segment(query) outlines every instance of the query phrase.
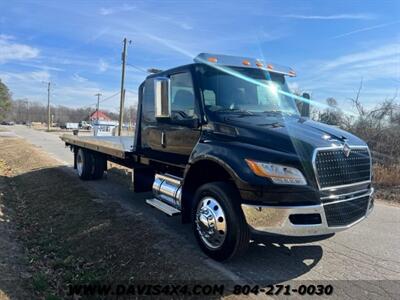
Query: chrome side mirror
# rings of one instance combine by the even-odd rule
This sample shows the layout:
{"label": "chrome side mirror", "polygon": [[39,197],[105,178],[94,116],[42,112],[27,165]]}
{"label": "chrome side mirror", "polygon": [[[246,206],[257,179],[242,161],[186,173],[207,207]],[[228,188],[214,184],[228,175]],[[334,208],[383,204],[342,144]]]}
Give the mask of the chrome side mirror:
{"label": "chrome side mirror", "polygon": [[169,78],[163,77],[159,77],[154,79],[154,85],[155,113],[155,117],[158,118],[170,118],[171,116],[171,110],[170,87],[170,82]]}

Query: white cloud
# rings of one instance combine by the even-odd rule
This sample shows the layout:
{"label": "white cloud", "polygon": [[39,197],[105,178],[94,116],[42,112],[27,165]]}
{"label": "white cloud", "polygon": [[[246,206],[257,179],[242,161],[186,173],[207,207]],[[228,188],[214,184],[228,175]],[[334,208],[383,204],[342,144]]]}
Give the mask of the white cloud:
{"label": "white cloud", "polygon": [[178,24],[180,25],[182,29],[188,30],[192,30],[194,28],[192,26],[186,23],[182,23]]}
{"label": "white cloud", "polygon": [[115,12],[114,11],[114,10],[107,8],[100,8],[99,14],[100,13],[102,15],[107,16],[105,15],[109,15]]}
{"label": "white cloud", "polygon": [[136,7],[125,4],[121,7],[109,8],[103,8],[105,7],[100,8],[99,13],[104,16],[115,14],[121,12],[132,11]]}
{"label": "white cloud", "polygon": [[77,73],[74,73],[72,77],[73,80],[77,82],[84,83],[82,82],[87,82],[88,80],[88,79],[81,76]]}
{"label": "white cloud", "polygon": [[303,15],[292,14],[288,15],[285,15],[282,17],[298,19],[320,20],[339,20],[343,19],[356,20],[368,20],[373,19],[376,17],[375,16],[368,14],[346,14],[326,15]]}
{"label": "white cloud", "polygon": [[20,82],[32,84],[32,81],[39,82],[45,82],[49,81],[51,76],[49,72],[45,71],[35,71],[31,72],[21,72],[17,73],[7,72],[0,72],[0,78],[2,78],[6,83],[9,82],[11,83],[16,82]]}
{"label": "white cloud", "polygon": [[65,71],[64,69],[52,66],[47,65],[42,63],[43,62],[37,61],[35,62],[37,63],[28,63],[22,62],[24,63],[19,63],[19,65],[31,68],[33,68],[48,71],[54,71],[61,72]]}
{"label": "white cloud", "polygon": [[108,63],[106,62],[102,59],[100,59],[98,65],[99,71],[101,72],[105,72],[109,67]]}
{"label": "white cloud", "polygon": [[338,57],[338,58],[334,59],[322,66],[322,70],[328,70],[339,67],[344,66],[348,66],[352,64],[357,63],[364,61],[371,61],[382,58],[396,57],[400,60],[400,43],[393,43],[374,48],[366,51],[358,52]]}
{"label": "white cloud", "polygon": [[13,40],[14,38],[13,36],[4,34],[0,34],[0,40]]}
{"label": "white cloud", "polygon": [[5,35],[0,35],[0,63],[5,63],[9,61],[16,60],[22,61],[31,59],[37,57],[39,54],[39,50],[30,46],[23,44],[15,43],[13,37]]}
{"label": "white cloud", "polygon": [[324,61],[314,61],[303,65],[301,69],[304,70],[304,75],[297,78],[297,82],[303,90],[312,91],[316,98],[322,100],[333,96],[343,104],[345,108],[349,108],[349,97],[353,97],[356,93],[362,79],[363,85],[361,96],[362,103],[367,107],[373,107],[376,103],[394,95],[399,88],[400,76],[400,43],[389,42],[380,46],[371,47],[366,50],[351,53]]}
{"label": "white cloud", "polygon": [[32,79],[33,80],[43,82],[47,82],[49,81],[51,76],[49,72],[45,71],[34,71],[36,72],[31,72],[30,75]]}
{"label": "white cloud", "polygon": [[373,26],[366,27],[355,30],[341,34],[334,36],[333,39],[349,36],[358,33],[368,31],[385,27],[399,23],[400,23],[400,21],[394,21],[396,22],[392,22],[380,24]]}

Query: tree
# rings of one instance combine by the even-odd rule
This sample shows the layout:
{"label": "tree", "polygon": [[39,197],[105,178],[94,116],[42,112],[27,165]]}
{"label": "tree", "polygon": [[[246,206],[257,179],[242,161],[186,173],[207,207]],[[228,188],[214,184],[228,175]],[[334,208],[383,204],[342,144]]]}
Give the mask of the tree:
{"label": "tree", "polygon": [[326,100],[326,101],[329,107],[322,112],[319,117],[319,120],[324,123],[331,125],[340,126],[342,123],[342,118],[343,114],[341,110],[338,106],[337,100],[331,97]]}
{"label": "tree", "polygon": [[7,86],[0,80],[0,119],[3,119],[7,117],[7,113],[11,108],[11,94]]}

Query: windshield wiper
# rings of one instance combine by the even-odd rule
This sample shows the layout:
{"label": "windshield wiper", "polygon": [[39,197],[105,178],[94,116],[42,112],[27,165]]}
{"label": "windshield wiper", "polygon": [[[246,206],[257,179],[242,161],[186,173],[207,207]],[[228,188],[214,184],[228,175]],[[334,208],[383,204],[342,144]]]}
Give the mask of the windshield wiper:
{"label": "windshield wiper", "polygon": [[215,111],[217,112],[228,113],[232,112],[233,113],[237,113],[243,115],[253,116],[254,114],[251,112],[246,110],[238,109],[237,108],[233,109],[225,108],[227,109],[222,109]]}
{"label": "windshield wiper", "polygon": [[267,110],[269,111],[265,111],[262,113],[277,115],[277,114],[281,115],[292,116],[296,115],[296,114],[283,111],[277,110]]}

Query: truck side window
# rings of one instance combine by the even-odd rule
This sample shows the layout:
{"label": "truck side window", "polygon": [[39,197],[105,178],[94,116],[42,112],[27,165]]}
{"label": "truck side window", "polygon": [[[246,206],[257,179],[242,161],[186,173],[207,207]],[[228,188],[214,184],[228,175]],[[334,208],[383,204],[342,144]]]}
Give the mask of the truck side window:
{"label": "truck side window", "polygon": [[197,117],[195,113],[195,101],[194,90],[192,81],[190,73],[186,72],[175,74],[170,76],[171,92],[171,110],[173,119],[185,119],[189,118],[192,119]]}

